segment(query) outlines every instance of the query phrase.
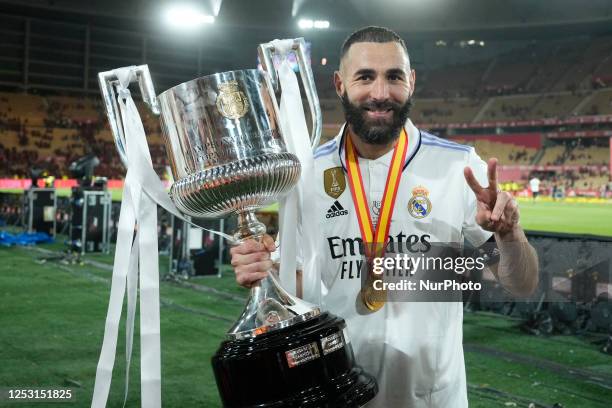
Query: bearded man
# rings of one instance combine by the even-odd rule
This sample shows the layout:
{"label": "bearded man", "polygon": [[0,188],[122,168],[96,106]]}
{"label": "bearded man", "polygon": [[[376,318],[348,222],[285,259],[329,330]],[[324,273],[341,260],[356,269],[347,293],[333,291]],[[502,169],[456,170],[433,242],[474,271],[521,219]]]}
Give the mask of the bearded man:
{"label": "bearded man", "polygon": [[[335,88],[344,108],[346,121],[338,135],[315,151],[315,171],[316,195],[311,202],[319,218],[307,221],[315,223],[320,236],[316,263],[321,275],[321,291],[319,299],[308,299],[346,320],[349,337],[358,363],[377,378],[380,393],[366,407],[467,407],[467,389],[462,343],[462,302],[389,302],[381,304],[363,297],[362,289],[363,255],[359,247],[383,237],[384,243],[462,243],[466,239],[477,248],[488,241],[496,243],[500,254],[498,263],[491,269],[503,286],[516,295],[529,295],[538,284],[538,259],[518,223],[519,215],[517,204],[509,193],[497,191],[496,159],[483,162],[472,148],[439,138],[415,127],[409,118],[416,77],[404,42],[394,31],[379,27],[366,27],[350,35],[342,46],[339,70],[334,75]],[[262,242],[248,241],[231,249],[237,283],[249,287],[273,270],[274,240],[267,235]],[[298,295],[302,277],[298,269]]]}

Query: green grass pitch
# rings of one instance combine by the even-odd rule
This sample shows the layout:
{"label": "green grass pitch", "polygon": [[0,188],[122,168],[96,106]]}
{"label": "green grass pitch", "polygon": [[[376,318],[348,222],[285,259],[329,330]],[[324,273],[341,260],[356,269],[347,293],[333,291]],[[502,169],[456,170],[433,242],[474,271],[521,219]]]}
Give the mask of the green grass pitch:
{"label": "green grass pitch", "polygon": [[[0,248],[0,388],[64,387],[73,388],[77,401],[69,404],[35,403],[36,407],[90,407],[96,366],[101,344],[110,286],[112,255],[94,254],[85,257],[103,265],[67,265],[54,262],[36,262],[43,255],[33,248]],[[518,321],[501,316],[482,313],[466,313],[464,319],[464,344],[470,407],[482,408],[511,406],[522,407],[551,407],[555,402],[567,407],[609,407],[612,400],[612,357],[600,353],[594,341],[602,336],[558,336],[539,338],[522,334],[518,328]],[[220,403],[209,361],[227,330],[240,313],[248,291],[236,286],[230,269],[225,266],[223,277],[200,277],[190,280],[205,291],[165,281],[161,282],[162,388],[163,405],[171,407],[219,407]],[[612,236],[612,205],[603,203],[532,202],[521,200],[521,223],[526,230],[532,230]],[[121,406],[123,400],[125,360],[125,334],[123,326],[120,333],[109,407]],[[137,322],[127,407],[140,407],[138,322]],[[55,252],[63,249],[61,236],[56,243],[40,246]],[[167,259],[161,258],[160,274],[166,273]],[[12,405],[0,400],[0,406],[29,406],[23,403]]]}
{"label": "green grass pitch", "polygon": [[580,234],[588,234],[606,236],[612,236],[612,203],[584,203],[550,202],[540,201],[533,203],[531,200],[519,202],[520,216],[520,222],[525,230],[556,232]]}
{"label": "green grass pitch", "polygon": [[[52,404],[36,403],[36,407],[90,407],[97,361],[101,345],[110,286],[112,256],[96,254],[85,257],[98,264],[71,265],[50,261],[42,263],[37,261],[43,254],[37,249],[0,247],[0,387],[68,387],[74,390],[76,402],[68,404]],[[517,406],[551,407],[555,402],[567,407],[608,407],[612,397],[612,357],[600,353],[593,337],[558,336],[539,338],[522,334],[517,327],[518,321],[501,316],[484,313],[466,313],[464,320],[464,345],[470,406],[478,408]],[[200,290],[166,281],[161,281],[162,391],[163,405],[169,407],[219,407],[220,403],[209,360],[222,340],[225,332],[240,314],[247,292],[235,284],[231,270],[224,266],[223,278],[197,277],[188,282],[199,286]],[[120,333],[111,393],[107,407],[122,407],[124,387],[125,345],[123,326]],[[139,343],[136,329],[127,408],[140,406],[139,387]],[[62,249],[61,238],[55,243],[40,247],[57,252]],[[162,258],[160,274],[164,275],[167,259]],[[11,406],[4,401],[0,401],[0,406]]]}

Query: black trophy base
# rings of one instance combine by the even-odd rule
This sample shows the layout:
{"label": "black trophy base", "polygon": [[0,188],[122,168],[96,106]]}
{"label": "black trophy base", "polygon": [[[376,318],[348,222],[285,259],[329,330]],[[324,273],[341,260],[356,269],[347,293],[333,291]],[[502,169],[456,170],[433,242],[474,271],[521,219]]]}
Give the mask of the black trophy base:
{"label": "black trophy base", "polygon": [[355,363],[353,351],[349,339],[345,339],[343,330],[346,326],[344,320],[326,312],[316,318],[246,340],[229,340],[222,343],[219,349],[212,359],[213,368],[217,384],[224,407],[231,408],[321,407],[332,408],[359,407],[374,398],[378,391],[376,380]]}

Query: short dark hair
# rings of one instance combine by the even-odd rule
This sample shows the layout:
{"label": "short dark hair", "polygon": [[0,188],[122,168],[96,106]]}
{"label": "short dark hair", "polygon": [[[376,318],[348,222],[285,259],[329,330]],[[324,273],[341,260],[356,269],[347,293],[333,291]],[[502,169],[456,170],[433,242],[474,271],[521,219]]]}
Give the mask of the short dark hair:
{"label": "short dark hair", "polygon": [[367,26],[356,31],[347,37],[342,46],[340,54],[340,60],[342,60],[352,45],[356,43],[367,42],[374,42],[378,43],[395,42],[400,44],[406,53],[407,56],[409,56],[406,44],[402,38],[395,32],[385,27],[373,26]]}

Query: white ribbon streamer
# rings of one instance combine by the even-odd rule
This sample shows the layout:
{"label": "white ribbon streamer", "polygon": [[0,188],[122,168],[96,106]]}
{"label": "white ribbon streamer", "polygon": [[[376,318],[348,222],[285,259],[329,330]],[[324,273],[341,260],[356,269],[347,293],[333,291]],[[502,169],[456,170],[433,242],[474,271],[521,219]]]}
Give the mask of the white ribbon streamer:
{"label": "white ribbon streamer", "polygon": [[126,286],[126,279],[128,274],[130,259],[131,245],[134,235],[134,229],[136,220],[130,189],[130,185],[127,181],[130,175],[129,169],[124,186],[118,227],[117,242],[115,253],[111,289],[102,348],[97,368],[91,408],[101,408],[106,406],[111,382],[116,350],[118,329]]}
{"label": "white ribbon streamer", "polygon": [[[144,137],[144,130],[134,103],[127,88],[133,77],[134,71],[130,69],[116,71],[120,83],[118,100],[126,139],[126,151],[129,165],[125,183],[120,220],[120,229],[124,227],[118,237],[107,321],[92,402],[92,407],[104,407],[107,402],[115,356],[117,339],[117,333],[127,278],[128,288],[128,313],[126,325],[126,386],[123,405],[127,401],[135,312],[135,300],[137,292],[137,279],[140,275],[140,289],[141,311],[140,326],[141,348],[141,396],[142,406],[156,408],[161,406],[161,374],[159,329],[159,285],[156,206],[149,195],[143,193],[142,186],[134,175],[134,168],[138,172],[136,165],[146,161],[152,169],[149,149],[143,150],[134,141]],[[129,216],[129,222],[121,223],[125,211]],[[139,229],[134,242],[132,241],[135,226]],[[130,253],[123,253],[122,248],[131,249]],[[140,266],[146,272],[139,275]]]}
{"label": "white ribbon streamer", "polygon": [[[116,353],[119,323],[127,284],[128,294],[126,329],[126,370],[124,404],[127,400],[137,294],[140,285],[141,389],[141,405],[147,408],[161,407],[161,379],[158,254],[157,239],[157,203],[175,216],[197,227],[201,227],[184,218],[172,202],[153,168],[144,130],[140,116],[128,89],[129,83],[135,79],[134,66],[114,71],[119,80],[118,99],[124,133],[128,167],[123,191],[109,303],[102,347],[96,373],[92,407],[105,407],[107,403]],[[208,231],[221,236],[233,243],[233,236],[203,228]],[[135,227],[138,231],[134,240]]]}
{"label": "white ribbon streamer", "polygon": [[126,321],[126,366],[124,398],[124,408],[127,402],[129,385],[129,378],[131,363],[131,359],[133,343],[133,332],[136,306],[136,301],[138,285],[138,278],[137,274],[139,254],[139,241],[138,232],[136,232],[136,236],[132,245],[132,249],[127,280],[127,289],[128,307]]}
{"label": "white ribbon streamer", "polygon": [[[141,350],[141,403],[143,407],[161,408],[161,382],[159,304],[158,256],[157,239],[157,215],[156,206],[149,196],[142,191],[142,185],[135,181],[137,188],[132,192],[134,207],[137,217],[137,238],[138,252],[132,256],[138,256],[137,269],[128,271],[128,279],[135,279],[138,275],[140,290],[140,328]],[[147,168],[143,162],[152,168],[152,163],[149,150],[141,148],[138,143],[141,138],[145,138],[144,130],[137,111],[136,106],[129,93],[128,86],[132,79],[124,72],[118,75],[120,84],[118,100],[126,139],[126,150],[128,163],[134,163],[136,169]],[[135,310],[135,305],[129,303],[134,302],[135,297],[128,296],[128,310]],[[131,344],[127,343],[130,347],[130,354],[126,354],[126,364],[131,360]],[[129,329],[133,332],[133,318]],[[125,182],[133,183],[131,178]],[[126,383],[126,396],[128,391]]]}
{"label": "white ribbon streamer", "polygon": [[[317,280],[316,260],[313,241],[315,235],[312,229],[317,227],[312,223],[314,206],[311,200],[314,196],[314,188],[312,184],[314,177],[314,164],[313,149],[311,145],[298,82],[296,75],[291,67],[287,58],[293,46],[293,40],[276,40],[271,43],[281,58],[281,64],[278,71],[278,75],[281,88],[280,121],[288,151],[296,155],[301,162],[301,176],[296,188],[280,201],[279,210],[279,239],[281,246],[280,280],[284,288],[295,295],[296,287],[296,274],[297,236],[301,238],[300,244],[302,256],[304,298],[319,303],[320,298],[313,283]],[[301,231],[297,230],[301,225]]]}

